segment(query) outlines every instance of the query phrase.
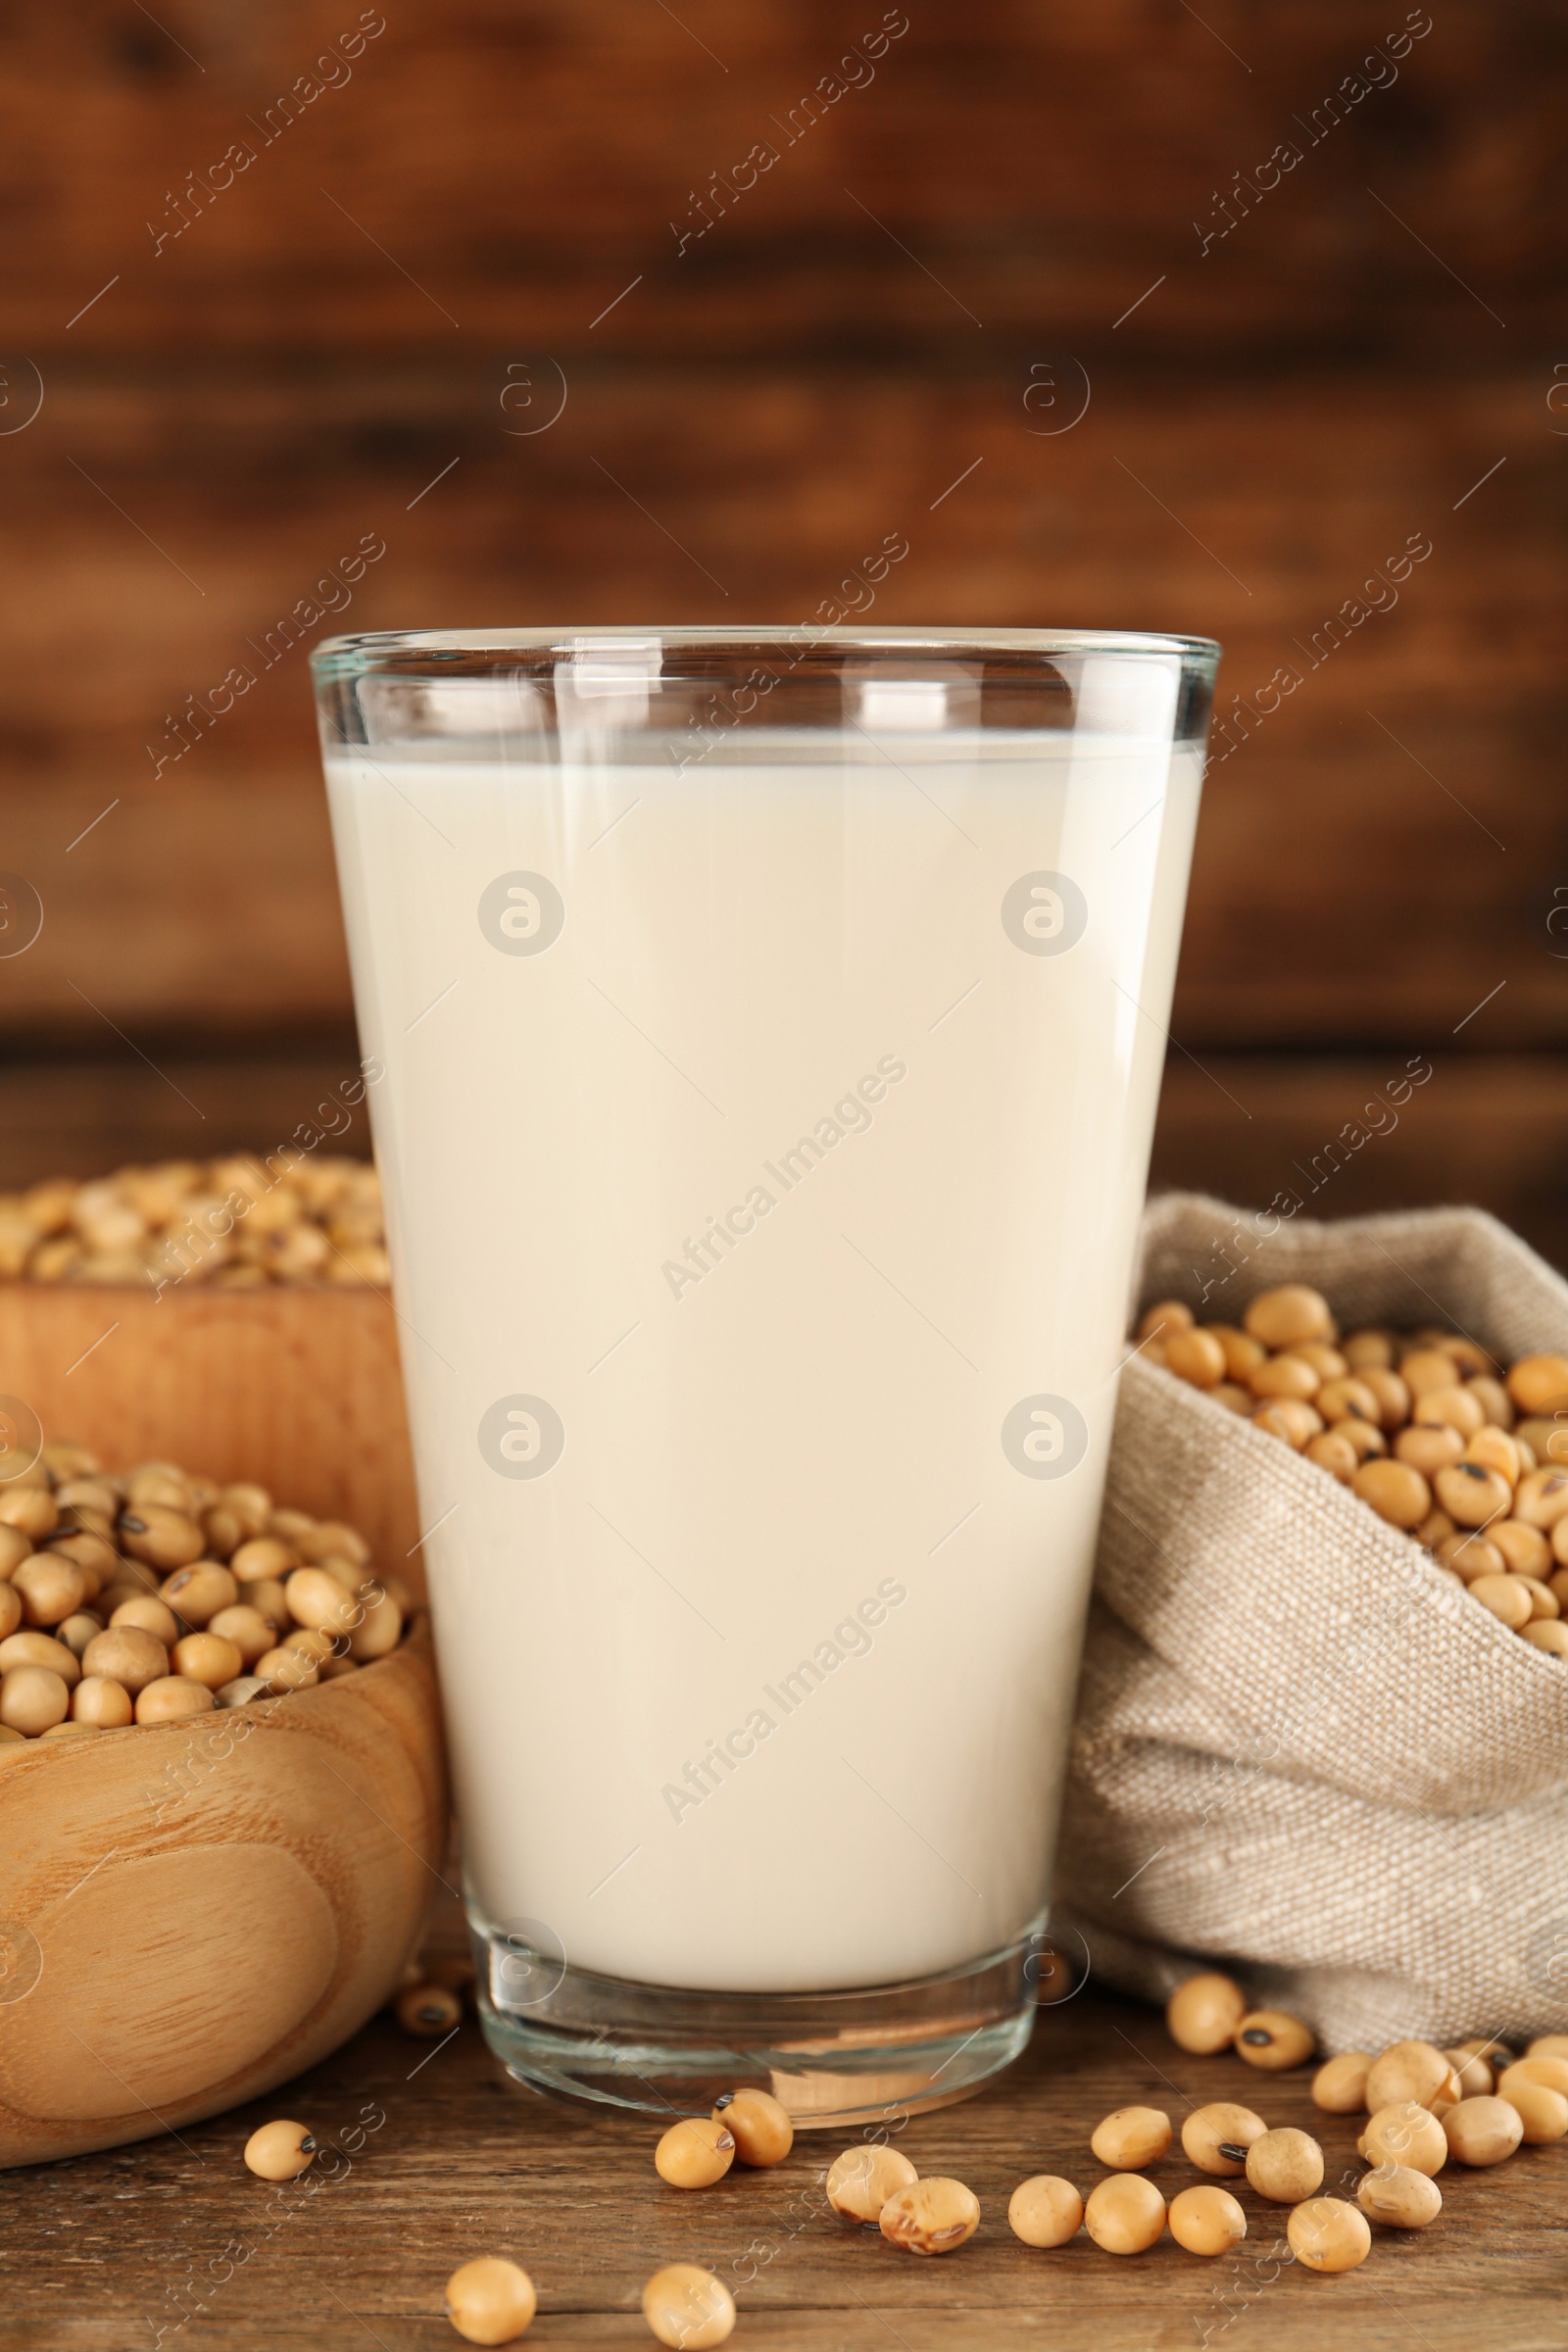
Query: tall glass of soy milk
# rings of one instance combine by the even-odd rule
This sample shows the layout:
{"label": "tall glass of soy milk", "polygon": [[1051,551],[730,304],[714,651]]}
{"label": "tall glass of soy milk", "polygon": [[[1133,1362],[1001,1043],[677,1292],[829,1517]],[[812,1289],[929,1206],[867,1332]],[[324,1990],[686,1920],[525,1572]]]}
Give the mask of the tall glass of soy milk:
{"label": "tall glass of soy milk", "polygon": [[1089,633],[603,628],[366,635],[327,643],[315,660],[325,766],[389,1240],[429,1588],[487,2035],[523,2080],[625,2105],[693,2110],[743,2080],[770,2087],[801,2123],[846,2124],[945,2100],[997,2073],[1027,2040],[1150,1143],[1166,1039],[1217,649],[1206,641]]}

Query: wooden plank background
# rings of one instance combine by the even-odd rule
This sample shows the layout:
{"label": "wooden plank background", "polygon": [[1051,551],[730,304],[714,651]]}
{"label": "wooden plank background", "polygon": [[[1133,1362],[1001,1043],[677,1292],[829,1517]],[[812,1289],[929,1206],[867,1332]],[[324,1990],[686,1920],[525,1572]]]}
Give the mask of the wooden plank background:
{"label": "wooden plank background", "polygon": [[[1568,280],[1556,134],[1568,89],[1568,32],[1535,0],[1373,10],[1345,0],[1068,0],[1061,6],[757,0],[390,0],[384,12],[309,0],[91,0],[0,24],[0,157],[9,325],[0,395],[3,856],[42,896],[43,934],[0,970],[0,1184],[159,1152],[274,1143],[354,1061],[351,1005],[301,645],[215,722],[210,692],[367,535],[385,548],[317,637],[341,626],[802,618],[887,530],[910,542],[875,608],[885,621],[1156,627],[1223,639],[1222,711],[1293,663],[1302,685],[1212,773],[1198,856],[1154,1175],[1264,1200],[1413,1052],[1438,1065],[1418,1114],[1329,1188],[1323,1213],[1398,1200],[1479,1199],[1568,1260],[1568,802],[1561,791]],[[1431,545],[1397,594],[1324,655],[1323,625],[1414,535]],[[760,141],[777,160],[742,187]]]}

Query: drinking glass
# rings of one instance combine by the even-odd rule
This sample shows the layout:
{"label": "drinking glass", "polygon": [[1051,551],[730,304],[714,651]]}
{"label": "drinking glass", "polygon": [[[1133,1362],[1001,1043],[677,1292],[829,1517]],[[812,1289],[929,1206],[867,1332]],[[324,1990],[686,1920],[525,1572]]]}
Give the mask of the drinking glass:
{"label": "drinking glass", "polygon": [[321,736],[378,1159],[485,2034],[520,2079],[625,2106],[699,2109],[741,2081],[768,2086],[802,2123],[845,2124],[948,2101],[992,2076],[1026,2043],[1218,649],[1204,640],[1085,632],[598,628],[368,634],[331,640],[314,661]]}

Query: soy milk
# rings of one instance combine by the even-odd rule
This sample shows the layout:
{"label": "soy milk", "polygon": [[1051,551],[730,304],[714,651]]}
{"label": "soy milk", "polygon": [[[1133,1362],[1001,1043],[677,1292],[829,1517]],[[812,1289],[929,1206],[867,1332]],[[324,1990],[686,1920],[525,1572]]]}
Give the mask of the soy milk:
{"label": "soy milk", "polygon": [[487,1922],[548,1933],[574,1967],[654,1984],[745,1990],[864,1986],[949,1969],[1015,1938],[1043,1910],[1200,784],[1199,751],[1154,740],[1026,735],[991,729],[924,736],[783,735],[765,764],[675,763],[656,737],[639,760],[591,736],[454,763],[379,750],[327,762],[364,1048],[385,1067],[372,1092],[443,1685],[473,1903]]}

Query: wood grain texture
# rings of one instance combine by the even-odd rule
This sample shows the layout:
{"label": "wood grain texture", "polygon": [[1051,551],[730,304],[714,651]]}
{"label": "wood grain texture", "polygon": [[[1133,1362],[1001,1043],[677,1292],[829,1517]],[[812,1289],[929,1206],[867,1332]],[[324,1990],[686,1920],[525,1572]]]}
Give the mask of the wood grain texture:
{"label": "wood grain texture", "polygon": [[[1226,643],[1219,712],[1233,732],[1211,770],[1194,875],[1175,1028],[1196,1047],[1397,1038],[1420,1017],[1452,1025],[1501,980],[1487,1035],[1529,1046],[1568,1038],[1568,993],[1546,925],[1568,881],[1568,821],[1554,778],[1568,707],[1553,652],[1568,618],[1555,483],[1561,450],[1516,379],[1370,384],[1349,373],[1275,386],[1226,376],[1162,389],[1156,417],[1139,375],[1113,360],[1080,424],[1058,439],[1030,433],[1028,347],[956,373],[869,368],[574,372],[566,412],[538,439],[508,439],[502,356],[305,391],[288,376],[191,388],[128,379],[92,397],[72,377],[10,455],[22,461],[0,616],[20,656],[7,698],[8,858],[42,894],[46,922],[34,947],[0,962],[0,1041],[106,1049],[116,1026],[158,1061],[158,1038],[251,1040],[349,1027],[348,975],[305,667],[309,642],[339,626],[722,617],[733,610],[799,621],[891,530],[910,545],[880,590],[873,619],[1196,628]],[[368,531],[387,546],[337,612],[266,666],[268,630]],[[1391,607],[1350,628],[1335,615],[1413,534],[1432,544]],[[1301,682],[1262,724],[1247,709],[1283,664]],[[97,651],[80,684],[68,676],[68,613]],[[215,690],[238,663],[256,682],[215,716]],[[159,536],[204,596],[125,520],[157,514]],[[1450,509],[1502,457],[1504,466],[1455,515]]]}
{"label": "wood grain texture", "polygon": [[[1340,1058],[1203,1054],[1201,1066],[1175,1053],[1166,1067],[1152,1165],[1152,1189],[1200,1190],[1241,1203],[1267,1204],[1280,1190],[1296,1193],[1305,1216],[1331,1218],[1398,1207],[1467,1202],[1490,1209],[1557,1266],[1568,1265],[1568,1066],[1558,1057],[1446,1054],[1420,1029],[1411,1044],[1429,1054],[1435,1074],[1396,1114],[1382,1091],[1405,1066],[1405,1053]],[[1345,1136],[1352,1122],[1364,1139],[1358,1146]]]}
{"label": "wood grain texture", "polygon": [[[970,334],[958,301],[995,332],[1050,316],[1074,335],[1099,334],[1162,271],[1173,281],[1137,329],[1154,347],[1185,347],[1196,331],[1225,349],[1350,336],[1374,351],[1450,348],[1453,281],[1365,191],[1368,183],[1522,334],[1550,322],[1564,269],[1553,217],[1552,125],[1565,75],[1560,27],[1545,7],[1459,0],[1333,124],[1315,114],[1406,10],[1218,8],[1207,22],[1154,0],[1036,12],[1007,1],[913,11],[860,86],[810,111],[802,104],[885,17],[880,2],[737,10],[705,0],[673,17],[621,0],[585,19],[564,0],[394,9],[349,70],[330,64],[288,126],[270,108],[360,11],[304,0],[262,12],[187,0],[163,37],[115,0],[98,0],[65,26],[19,19],[3,117],[8,180],[30,230],[12,292],[19,332],[36,348],[117,270],[122,282],[82,323],[95,350],[172,338],[191,308],[227,348],[439,345],[455,333],[509,336],[522,311],[550,341],[577,333],[637,273],[646,281],[603,337],[619,350],[775,348],[796,337]],[[1283,140],[1302,159],[1205,255],[1196,228],[1239,171],[1250,177]],[[682,253],[672,228],[718,174],[713,231]],[[759,141],[778,156],[750,191],[721,192]],[[253,156],[222,188],[212,169],[237,141]],[[933,274],[912,268],[855,198],[894,228]]]}
{"label": "wood grain texture", "polygon": [[[1359,2177],[1352,2119],[1323,2117],[1308,2103],[1306,2075],[1261,2078],[1233,2059],[1197,2059],[1173,2050],[1154,2013],[1090,1992],[1041,2016],[1032,2049],[1007,2078],[972,2102],[909,2122],[898,2137],[922,2172],[964,2179],[982,2202],[982,2231],[955,2257],[921,2263],[824,2213],[819,2180],[839,2142],[806,2134],[780,2170],[730,2176],[710,2193],[670,2191],[653,2174],[655,2128],[544,2101],[509,2082],[485,2053],[472,2021],[433,2055],[382,2020],[281,2095],[134,2149],[11,2180],[1,2265],[0,2352],[116,2352],[140,2341],[240,2352],[307,2352],[372,2340],[388,2352],[435,2352],[456,2342],[440,2304],[450,2270],[478,2253],[505,2253],[526,2265],[540,2292],[530,2343],[631,2347],[651,2341],[636,2307],[643,2280],[664,2261],[693,2260],[736,2285],[741,2318],[732,2342],[782,2352],[866,2352],[897,2342],[915,2352],[1015,2352],[1045,2343],[1063,2352],[1180,2352],[1198,2342],[1265,2342],[1283,2352],[1560,2352],[1563,2286],[1559,2222],[1568,2148],[1529,2147],[1493,2172],[1444,2172],[1445,2212],[1427,2233],[1377,2232],[1369,2261],[1339,2279],[1313,2277],[1272,2252],[1285,2215],[1240,2185],[1250,2230],[1238,2258],[1206,2263],[1163,2240],[1144,2257],[1118,2261],[1080,2238],[1053,2253],[1024,2249],[1005,2230],[1006,2196],[1030,2172],[1061,2172],[1087,2191],[1100,2174],[1086,2143],[1096,2121],[1131,2101],[1161,2106],[1178,2125],[1192,2103],[1232,2096],[1322,2139],[1330,2183]],[[248,2129],[277,2112],[308,2120],[342,2152],[281,2199],[241,2170]],[[1199,2177],[1178,2153],[1152,2170],[1166,2197]]]}
{"label": "wood grain texture", "polygon": [[[321,1128],[344,1113],[343,1088],[359,1074],[359,1057],[351,1027],[337,1036],[300,1038],[290,1051],[245,1050],[232,1039],[225,1057],[191,1053],[189,1039],[143,1032],[141,1053],[104,1028],[105,1053],[0,1061],[0,1187],[19,1190],[48,1172],[89,1178],[137,1159],[201,1157],[240,1150],[277,1151],[308,1121]],[[369,1156],[368,1129],[361,1112],[342,1138],[345,1149],[361,1157]]]}
{"label": "wood grain texture", "polygon": [[[1455,0],[1329,130],[1317,113],[1407,12],[1351,6],[1190,9],[1169,0],[926,8],[808,129],[791,113],[884,13],[840,0],[751,5],[410,0],[285,129],[268,110],[357,19],[358,4],[89,1],[66,23],[36,11],[0,29],[0,171],[14,343],[42,373],[42,411],[20,356],[2,381],[5,860],[43,894],[43,935],[0,969],[0,1169],[99,1168],[202,1131],[166,1080],[201,1068],[184,1092],[237,1143],[266,1146],[297,1071],[353,1047],[347,975],[305,673],[309,643],[335,627],[805,616],[887,530],[909,538],[873,615],[891,621],[1185,627],[1225,641],[1220,712],[1244,711],[1206,791],[1173,1031],[1199,1059],[1288,1051],[1316,1118],[1306,1062],[1453,1038],[1480,1056],[1568,1046],[1559,918],[1568,903],[1568,819],[1556,779],[1568,714],[1559,651],[1568,612],[1561,491],[1568,397],[1556,336],[1568,262],[1553,175],[1568,46],[1544,0]],[[1463,1173],[1502,1214],[1547,1215],[1531,1125],[1510,1178],[1506,1076],[1472,1082],[1481,1129],[1399,1164],[1417,1199],[1449,1198]],[[1214,1127],[1174,1106],[1210,1182],[1236,1193],[1268,1173],[1219,1094]],[[285,653],[269,635],[368,532],[387,550]],[[1433,542],[1394,608],[1345,629],[1346,606],[1412,532]],[[680,250],[699,196],[763,137],[779,161]],[[1086,370],[1090,409],[1059,434],[1032,369]],[[1263,725],[1244,710],[1283,663],[1302,682]],[[1255,167],[1289,137],[1302,161],[1261,193]],[[210,167],[237,137],[256,159],[223,190]],[[213,690],[239,664],[256,682],[215,718]],[[566,408],[537,431],[559,367]]]}
{"label": "wood grain texture", "polygon": [[173,1725],[137,1727],[11,1753],[0,1773],[0,1884],[4,1888],[4,2030],[0,2034],[0,2167],[29,2164],[147,2137],[254,2097],[330,2051],[384,2000],[423,1931],[448,1828],[445,1775],[428,1629],[422,1624],[393,1655],[323,1687]]}
{"label": "wood grain texture", "polygon": [[277,1502],[355,1525],[367,1538],[374,1565],[423,1591],[422,1561],[398,1353],[398,1321],[389,1298],[368,1287],[223,1292],[190,1283],[156,1296],[148,1289],[0,1284],[0,1354],[8,1395],[24,1400],[51,1438],[72,1438],[97,1450],[112,1470],[144,1459],[170,1458],[220,1480],[255,1479],[272,1490]]}

